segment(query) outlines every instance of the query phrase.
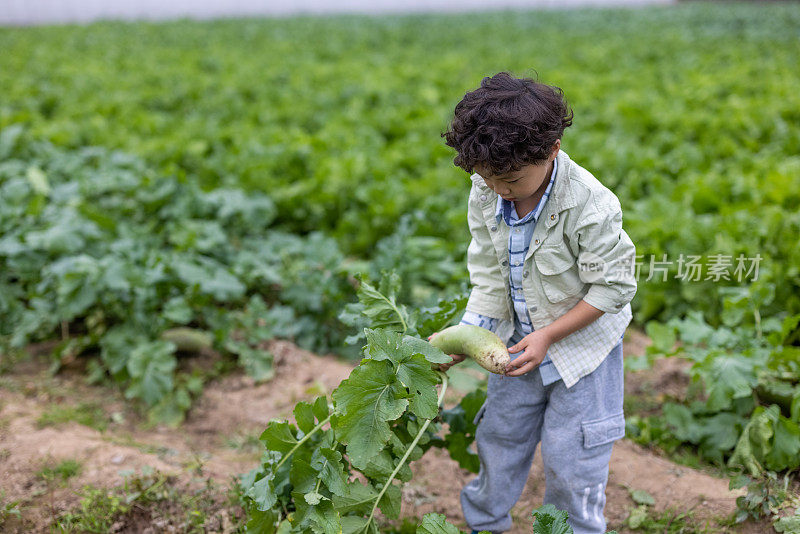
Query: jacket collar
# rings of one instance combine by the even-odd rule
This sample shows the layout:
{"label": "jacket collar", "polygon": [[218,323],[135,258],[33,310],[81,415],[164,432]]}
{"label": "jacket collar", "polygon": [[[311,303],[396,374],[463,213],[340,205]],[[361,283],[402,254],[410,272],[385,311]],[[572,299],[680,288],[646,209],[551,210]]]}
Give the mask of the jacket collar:
{"label": "jacket collar", "polygon": [[[557,163],[556,176],[550,196],[540,215],[539,220],[543,222],[546,228],[554,226],[558,221],[561,212],[578,205],[570,182],[571,160],[566,152],[560,149],[557,155]],[[481,192],[481,203],[484,209],[484,214],[488,215],[485,210],[490,206],[491,214],[496,217],[499,196],[486,186],[482,178],[474,173],[473,178]]]}
{"label": "jacket collar", "polygon": [[551,208],[552,212],[558,213],[577,205],[569,177],[570,174],[571,160],[565,152],[560,150],[557,156],[558,166],[552,192],[547,204],[545,206],[544,211],[548,211],[548,204]]}

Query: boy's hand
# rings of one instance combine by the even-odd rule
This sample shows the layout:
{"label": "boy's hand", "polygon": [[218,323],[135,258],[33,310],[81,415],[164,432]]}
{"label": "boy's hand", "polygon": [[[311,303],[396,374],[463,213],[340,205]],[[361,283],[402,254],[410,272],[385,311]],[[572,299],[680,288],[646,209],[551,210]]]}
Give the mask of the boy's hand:
{"label": "boy's hand", "polygon": [[520,376],[525,374],[532,370],[542,362],[551,343],[548,335],[541,330],[537,330],[526,336],[518,343],[508,349],[510,353],[524,351],[507,365],[505,375],[515,377]]}
{"label": "boy's hand", "polygon": [[[465,360],[467,356],[458,354],[452,354],[448,355],[454,360],[452,362],[444,364],[439,364],[438,369],[445,372],[452,366]],[[427,339],[428,341],[438,333],[432,333]]]}

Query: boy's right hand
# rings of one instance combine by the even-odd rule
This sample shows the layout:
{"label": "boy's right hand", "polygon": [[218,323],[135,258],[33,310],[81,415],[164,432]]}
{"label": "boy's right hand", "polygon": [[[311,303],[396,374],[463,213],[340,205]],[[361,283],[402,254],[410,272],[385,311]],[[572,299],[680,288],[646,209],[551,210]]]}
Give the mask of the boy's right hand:
{"label": "boy's right hand", "polygon": [[[454,360],[452,362],[443,364],[439,364],[438,369],[445,372],[452,366],[465,360],[467,357],[466,355],[458,354],[452,354],[448,355]],[[433,333],[426,339],[429,341],[438,333]]]}

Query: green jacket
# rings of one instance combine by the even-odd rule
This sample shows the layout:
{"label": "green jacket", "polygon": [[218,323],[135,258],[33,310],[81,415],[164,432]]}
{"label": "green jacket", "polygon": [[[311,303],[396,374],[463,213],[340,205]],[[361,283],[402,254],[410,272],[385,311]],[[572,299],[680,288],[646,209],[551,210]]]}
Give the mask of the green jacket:
{"label": "green jacket", "polygon": [[[548,354],[568,388],[595,369],[623,334],[631,319],[630,302],[638,288],[633,273],[636,252],[632,241],[622,227],[622,212],[618,198],[590,173],[572,161],[563,150],[557,154],[558,166],[552,191],[536,224],[524,265],[523,290],[531,321],[535,329],[544,327],[574,307],[581,299],[606,313],[593,323],[552,345]],[[502,320],[498,333],[507,343],[513,332],[513,305],[510,298],[508,255],[509,227],[495,217],[498,198],[478,174],[473,174],[468,204],[468,221],[472,238],[467,251],[468,267],[472,288],[466,310]]]}

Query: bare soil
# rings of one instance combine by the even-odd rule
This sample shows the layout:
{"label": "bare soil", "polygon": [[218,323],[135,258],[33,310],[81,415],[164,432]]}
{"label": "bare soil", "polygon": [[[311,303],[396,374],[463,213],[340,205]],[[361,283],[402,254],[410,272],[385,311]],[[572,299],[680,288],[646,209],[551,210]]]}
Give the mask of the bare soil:
{"label": "bare soil", "polygon": [[[296,402],[332,392],[356,365],[331,356],[319,356],[303,350],[286,341],[274,341],[270,348],[275,355],[276,375],[270,382],[258,385],[239,371],[208,383],[181,428],[149,426],[116,389],[85,385],[83,369],[68,369],[53,378],[47,373],[45,361],[39,357],[18,364],[0,380],[0,504],[19,501],[23,520],[8,520],[1,528],[9,532],[48,532],[55,516],[79,506],[81,487],[117,487],[124,481],[121,473],[140,472],[148,467],[169,474],[189,492],[200,483],[218,483],[221,492],[214,524],[206,524],[206,532],[230,532],[236,510],[225,504],[224,489],[239,475],[257,466],[260,451],[256,438],[272,418],[289,418]],[[605,513],[610,527],[627,533],[624,522],[634,505],[628,489],[645,490],[655,498],[654,510],[692,511],[698,530],[726,531],[716,523],[735,511],[735,498],[742,493],[728,490],[728,480],[676,464],[661,455],[623,439],[615,445],[611,462]],[[443,451],[434,448],[412,466],[415,476],[403,491],[403,516],[415,518],[429,512],[444,513],[451,521],[464,527],[459,501],[459,489],[475,476],[461,468]],[[679,396],[688,382],[679,360],[664,360],[650,370],[627,374],[626,387],[633,395],[648,392]],[[512,511],[514,534],[531,532],[530,511],[541,503],[544,491],[543,469],[538,454],[521,498]],[[54,407],[82,404],[99,405],[105,416],[103,431],[73,422],[44,427],[40,418]],[[83,466],[78,474],[59,484],[43,481],[40,471],[63,460],[76,460]],[[116,532],[170,531],[150,514],[129,517],[130,524],[117,525]],[[625,355],[641,354],[650,340],[632,329],[625,337]],[[760,533],[772,531],[767,524],[745,524],[734,531]],[[453,404],[466,392],[455,387],[446,404]]]}

